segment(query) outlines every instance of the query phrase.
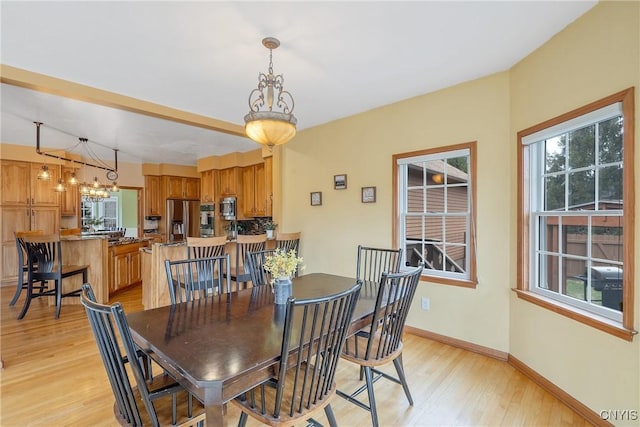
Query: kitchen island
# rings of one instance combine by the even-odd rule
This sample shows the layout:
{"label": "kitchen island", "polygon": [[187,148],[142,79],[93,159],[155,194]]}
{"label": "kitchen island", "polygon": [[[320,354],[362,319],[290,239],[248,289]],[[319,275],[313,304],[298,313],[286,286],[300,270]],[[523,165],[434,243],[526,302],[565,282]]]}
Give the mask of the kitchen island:
{"label": "kitchen island", "polygon": [[[85,237],[71,235],[73,236],[61,236],[62,258],[63,264],[88,265],[88,281],[91,285],[93,289],[97,300],[101,303],[108,303],[109,299],[108,262],[108,240],[102,237],[92,236]],[[68,292],[81,287],[82,283],[82,275],[77,275],[63,279],[62,282],[63,292]],[[63,298],[62,304],[80,304],[79,299],[75,298]],[[55,298],[48,298],[50,305],[55,305]]]}

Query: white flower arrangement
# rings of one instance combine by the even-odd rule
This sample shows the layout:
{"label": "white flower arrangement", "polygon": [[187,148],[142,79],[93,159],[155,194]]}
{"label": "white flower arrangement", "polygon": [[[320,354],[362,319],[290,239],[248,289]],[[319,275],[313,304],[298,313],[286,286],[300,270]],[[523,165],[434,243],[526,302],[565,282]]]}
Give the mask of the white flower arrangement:
{"label": "white flower arrangement", "polygon": [[303,259],[302,257],[297,257],[295,250],[290,250],[288,253],[280,248],[275,250],[274,255],[269,255],[265,257],[265,261],[263,265],[264,270],[272,274],[271,285],[275,283],[276,279],[284,277],[291,278],[298,267],[302,265]]}

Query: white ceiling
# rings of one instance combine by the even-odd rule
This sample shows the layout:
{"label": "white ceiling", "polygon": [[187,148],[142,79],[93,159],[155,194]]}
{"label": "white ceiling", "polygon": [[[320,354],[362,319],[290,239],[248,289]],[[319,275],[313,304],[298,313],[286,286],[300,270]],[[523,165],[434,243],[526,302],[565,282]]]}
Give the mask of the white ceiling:
{"label": "white ceiling", "polygon": [[[276,36],[283,44],[273,52],[274,72],[284,74],[284,87],[293,94],[299,130],[508,69],[596,4],[595,1],[544,1],[302,2],[229,2],[211,1],[189,2],[93,2],[19,2],[0,1],[2,64],[66,80],[178,109],[243,125],[249,92],[256,87],[258,72],[267,72],[268,52],[260,43],[264,36]],[[119,160],[123,161],[195,165],[197,158],[256,149],[258,145],[247,139],[4,84],[1,88],[1,142],[35,146],[35,121],[42,121],[42,148],[70,148],[80,137],[119,150]],[[106,160],[113,157],[107,149]]]}

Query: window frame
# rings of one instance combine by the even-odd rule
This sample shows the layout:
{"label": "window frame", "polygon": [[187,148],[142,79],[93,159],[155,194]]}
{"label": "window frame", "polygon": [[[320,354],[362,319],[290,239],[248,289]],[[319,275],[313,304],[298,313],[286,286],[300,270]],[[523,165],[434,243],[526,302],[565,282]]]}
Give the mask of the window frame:
{"label": "window frame", "polygon": [[[633,163],[635,158],[634,149],[635,124],[634,109],[634,88],[632,87],[609,96],[528,128],[517,132],[518,170],[517,267],[517,286],[515,290],[519,298],[623,339],[631,341],[636,333],[633,329],[634,313],[634,270],[635,266],[634,243],[635,230],[634,226],[635,212],[634,168]],[[544,132],[552,127],[562,125],[599,110],[617,103],[621,104],[624,123],[623,132],[623,195],[624,205],[622,218],[623,236],[623,304],[622,321],[617,321],[543,295],[530,289],[533,285],[530,281],[532,270],[536,267],[531,263],[532,240],[536,239],[530,224],[531,219],[530,192],[535,190],[537,184],[532,182],[530,164],[532,151],[525,141],[528,136]]]}
{"label": "window frame", "polygon": [[[471,288],[475,288],[477,284],[476,261],[476,233],[475,229],[476,221],[476,172],[477,168],[476,141],[403,153],[393,154],[392,159],[393,187],[393,224],[392,237],[398,248],[403,246],[403,227],[401,215],[401,197],[407,190],[402,188],[399,162],[409,158],[438,155],[444,153],[455,153],[463,150],[468,151],[470,172],[468,173],[469,179],[468,187],[470,192],[469,207],[470,232],[466,241],[469,257],[468,278],[458,278],[431,273],[428,269],[423,270],[420,280],[449,285]],[[403,253],[403,263],[406,259],[406,254]]]}

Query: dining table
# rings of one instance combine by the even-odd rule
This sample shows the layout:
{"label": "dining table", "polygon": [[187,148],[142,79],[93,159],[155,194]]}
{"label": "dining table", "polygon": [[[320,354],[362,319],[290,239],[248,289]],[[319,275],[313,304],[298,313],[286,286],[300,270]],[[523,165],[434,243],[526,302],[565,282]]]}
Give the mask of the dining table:
{"label": "dining table", "polygon": [[[224,404],[244,392],[273,377],[280,357],[286,305],[275,304],[271,286],[265,285],[188,302],[129,313],[127,319],[135,343],[186,389],[204,404],[207,426],[224,426]],[[355,278],[322,273],[310,273],[292,279],[292,296],[296,299],[316,298],[335,294],[350,288],[356,284]],[[361,289],[350,327],[350,335],[370,323],[375,305],[377,284],[365,283]]]}

